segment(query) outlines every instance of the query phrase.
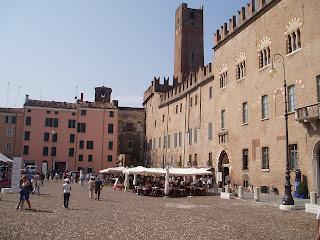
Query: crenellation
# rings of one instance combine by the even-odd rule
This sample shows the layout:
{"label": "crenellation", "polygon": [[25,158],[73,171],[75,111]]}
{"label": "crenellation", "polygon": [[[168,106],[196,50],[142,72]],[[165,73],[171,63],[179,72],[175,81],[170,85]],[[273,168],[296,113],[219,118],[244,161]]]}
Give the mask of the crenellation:
{"label": "crenellation", "polygon": [[247,7],[242,7],[238,12],[237,16],[233,16],[229,19],[229,23],[224,23],[219,29],[218,28],[214,34],[214,46],[216,46],[228,37],[235,31],[241,26],[254,16],[260,11],[267,7],[270,3],[278,1],[279,0],[252,0],[245,6]]}

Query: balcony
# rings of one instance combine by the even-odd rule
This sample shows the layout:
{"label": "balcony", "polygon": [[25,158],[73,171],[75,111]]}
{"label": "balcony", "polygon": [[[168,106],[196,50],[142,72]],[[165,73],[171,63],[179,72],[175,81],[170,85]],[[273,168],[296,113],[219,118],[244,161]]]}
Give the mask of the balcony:
{"label": "balcony", "polygon": [[317,103],[315,104],[303,107],[296,109],[296,121],[303,124],[304,126],[308,131],[308,132],[312,131],[316,131],[319,129],[320,115],[320,103]]}

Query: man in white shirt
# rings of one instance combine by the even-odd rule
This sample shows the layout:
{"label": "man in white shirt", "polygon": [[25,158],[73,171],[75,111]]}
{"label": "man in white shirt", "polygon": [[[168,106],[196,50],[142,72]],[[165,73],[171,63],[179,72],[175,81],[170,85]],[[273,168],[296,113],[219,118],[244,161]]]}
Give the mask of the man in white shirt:
{"label": "man in white shirt", "polygon": [[65,183],[63,185],[64,201],[64,208],[68,208],[70,195],[71,189],[71,187],[70,182],[68,178],[67,177],[64,181]]}

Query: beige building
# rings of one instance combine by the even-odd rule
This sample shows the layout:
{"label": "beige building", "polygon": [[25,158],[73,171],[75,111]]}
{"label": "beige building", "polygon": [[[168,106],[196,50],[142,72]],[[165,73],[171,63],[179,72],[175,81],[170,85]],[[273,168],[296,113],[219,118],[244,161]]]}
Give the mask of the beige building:
{"label": "beige building", "polygon": [[21,157],[21,148],[23,132],[23,109],[17,108],[0,108],[0,153],[1,153],[12,159],[14,157]]}
{"label": "beige building", "polygon": [[[257,0],[253,0],[242,9],[218,30],[214,33],[214,54],[213,63],[206,66],[200,66],[197,72],[182,75],[171,84],[167,78],[162,85],[159,78],[155,78],[151,85],[144,94],[144,104],[146,111],[146,138],[148,142],[148,157],[153,166],[211,166],[215,168],[217,182],[223,185],[225,176],[229,175],[233,184],[244,185],[265,186],[270,190],[275,186],[280,192],[284,191],[286,160],[284,105],[284,67],[287,87],[290,168],[292,169],[291,179],[294,180],[294,170],[299,168],[310,190],[320,192],[319,135],[319,116],[318,103],[320,96],[320,34],[319,23],[320,1],[316,0]],[[184,39],[183,34],[193,27],[192,22],[199,20],[192,18],[192,12],[197,10],[187,8],[186,4],[182,4],[177,10],[176,15],[182,12],[191,18],[176,19],[176,39]],[[269,71],[272,67],[273,57],[277,52],[283,56],[284,64],[274,62],[274,68],[279,72],[275,79],[270,78]],[[183,52],[190,53],[192,44],[178,44],[176,41],[175,58]],[[194,36],[196,42],[204,36]]]}

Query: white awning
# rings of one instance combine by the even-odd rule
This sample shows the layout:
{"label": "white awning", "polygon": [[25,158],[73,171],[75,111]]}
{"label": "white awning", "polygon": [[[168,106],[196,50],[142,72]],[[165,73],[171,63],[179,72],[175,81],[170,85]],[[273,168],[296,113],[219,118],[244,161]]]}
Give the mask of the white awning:
{"label": "white awning", "polygon": [[0,162],[11,163],[14,161],[10,159],[1,153],[0,154]]}
{"label": "white awning", "polygon": [[169,171],[169,175],[172,176],[184,176],[201,175],[212,175],[212,172],[208,170],[210,170],[210,168],[195,168],[191,167],[193,168],[170,168]]}
{"label": "white awning", "polygon": [[113,168],[109,168],[105,169],[99,171],[99,173],[123,173],[124,169],[125,170],[127,169],[124,167],[117,167]]}

